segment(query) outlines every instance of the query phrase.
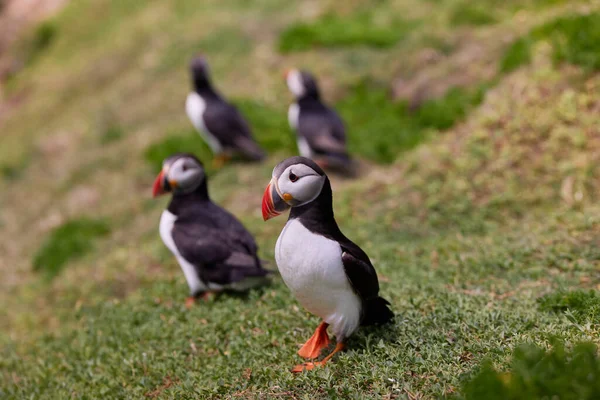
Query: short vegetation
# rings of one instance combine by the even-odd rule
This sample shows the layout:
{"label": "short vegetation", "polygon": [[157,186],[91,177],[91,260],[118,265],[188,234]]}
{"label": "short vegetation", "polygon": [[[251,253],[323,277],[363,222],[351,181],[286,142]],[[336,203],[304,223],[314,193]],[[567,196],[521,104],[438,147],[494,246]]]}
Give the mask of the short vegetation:
{"label": "short vegetation", "polygon": [[540,309],[546,311],[550,311],[561,314],[565,314],[574,321],[580,324],[589,323],[600,324],[600,292],[593,290],[575,290],[573,291],[561,291],[547,295],[539,299]]}
{"label": "short vegetation", "polygon": [[505,372],[499,371],[490,363],[486,363],[472,379],[464,385],[460,399],[518,400],[540,399],[589,400],[600,398],[600,359],[596,345],[592,343],[583,343],[577,344],[571,349],[567,349],[557,342],[554,347],[548,351],[535,345],[526,345],[518,347],[513,354],[509,370]]}
{"label": "short vegetation", "polygon": [[497,22],[497,19],[491,8],[480,2],[470,2],[466,1],[458,4],[453,10],[450,16],[450,24],[457,26],[478,26],[489,25]]}
{"label": "short vegetation", "polygon": [[90,252],[94,249],[94,244],[97,239],[108,234],[110,230],[108,223],[103,220],[97,220],[83,218],[71,220],[54,229],[49,235],[42,246],[36,254],[33,260],[33,270],[43,273],[46,277],[51,278],[59,274],[68,262],[81,257]]}
{"label": "short vegetation", "polygon": [[[67,2],[64,10],[52,17],[54,34],[40,33],[40,57],[12,79],[8,111],[0,116],[0,255],[0,399],[166,398],[244,399],[249,398],[492,398],[598,398],[599,367],[600,165],[598,43],[598,3],[556,0],[466,2],[461,0],[374,2],[366,14],[363,1],[207,1],[137,1],[83,0]],[[259,204],[274,165],[298,150],[285,113],[291,97],[280,74],[291,66],[310,68],[323,83],[323,93],[347,123],[350,152],[362,166],[358,179],[332,177],[336,220],[346,235],[367,251],[379,274],[382,297],[389,299],[397,316],[391,325],[361,329],[328,366],[295,376],[288,370],[300,360],[296,353],[320,322],[300,307],[276,273],[270,286],[242,295],[225,294],[187,310],[183,304],[189,290],[179,266],[158,235],[158,221],[169,197],[150,198],[152,183],[164,158],[179,150],[196,154],[207,165],[211,197],[241,220],[255,236],[267,268],[275,269],[274,247],[286,217],[264,223]],[[190,87],[187,62],[196,52],[206,52],[217,86],[240,107],[269,156],[262,164],[231,163],[217,171],[212,168],[212,153],[185,116],[184,101]],[[411,101],[394,101],[389,87],[395,77],[418,90],[426,80],[428,96],[406,95]],[[502,57],[504,38],[512,37],[516,23],[525,33]],[[476,13],[456,15],[459,4],[479,9]]]}
{"label": "short vegetation", "polygon": [[532,45],[540,41],[546,41],[552,44],[554,61],[558,63],[565,62],[580,66],[589,70],[600,70],[600,13],[592,13],[583,15],[571,15],[559,18],[534,29],[527,35],[515,41],[507,50],[501,62],[501,70],[509,72],[529,62],[531,58]]}
{"label": "short vegetation", "polygon": [[349,17],[342,18],[334,14],[327,14],[312,22],[300,22],[287,27],[280,36],[279,43],[279,50],[283,53],[308,50],[320,47],[346,47],[363,45],[378,48],[391,47],[401,40],[415,24],[397,18],[384,24],[378,23],[373,14],[365,10]]}
{"label": "short vegetation", "polygon": [[336,106],[346,123],[352,152],[377,162],[386,163],[393,162],[400,153],[413,148],[418,144],[422,142],[435,130],[445,130],[462,120],[471,109],[482,101],[486,86],[482,84],[481,88],[452,88],[443,97],[431,99],[413,107],[406,102],[395,103],[390,100],[388,92],[375,84],[367,82],[361,82],[352,89],[349,95],[342,99]]}

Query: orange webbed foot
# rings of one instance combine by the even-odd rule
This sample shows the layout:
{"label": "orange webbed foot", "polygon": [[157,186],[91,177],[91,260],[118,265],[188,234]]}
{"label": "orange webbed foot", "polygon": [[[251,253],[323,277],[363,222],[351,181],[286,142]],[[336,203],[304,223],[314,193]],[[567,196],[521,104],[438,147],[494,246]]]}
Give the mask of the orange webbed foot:
{"label": "orange webbed foot", "polygon": [[336,353],[341,351],[345,349],[345,345],[342,341],[341,343],[337,343],[335,349],[327,356],[321,361],[315,362],[309,362],[302,364],[297,365],[292,369],[291,373],[298,373],[311,370],[318,367],[325,365]]}
{"label": "orange webbed foot", "polygon": [[192,296],[188,297],[187,297],[185,302],[185,306],[187,309],[191,309],[193,306],[195,302],[195,298]]}
{"label": "orange webbed foot", "polygon": [[311,370],[319,366],[321,366],[325,364],[321,362],[306,362],[308,363],[299,364],[293,367],[292,371],[290,372],[294,373],[298,373]]}
{"label": "orange webbed foot", "polygon": [[230,155],[221,153],[222,154],[217,155],[213,160],[213,168],[218,169],[222,168],[231,158],[231,156]]}
{"label": "orange webbed foot", "polygon": [[302,347],[297,353],[302,357],[308,359],[313,359],[318,358],[322,350],[330,344],[330,340],[327,331],[328,323],[322,322],[317,328],[314,333],[311,337]]}
{"label": "orange webbed foot", "polygon": [[207,302],[213,299],[215,295],[215,293],[210,291],[207,291],[198,296],[190,296],[186,299],[185,303],[185,307],[188,309],[192,308],[198,299],[199,300],[205,302]]}

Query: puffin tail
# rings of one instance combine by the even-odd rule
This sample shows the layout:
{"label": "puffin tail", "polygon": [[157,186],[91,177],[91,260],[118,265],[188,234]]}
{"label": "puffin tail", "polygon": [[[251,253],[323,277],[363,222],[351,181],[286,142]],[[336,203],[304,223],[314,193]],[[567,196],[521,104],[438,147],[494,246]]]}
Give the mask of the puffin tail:
{"label": "puffin tail", "polygon": [[243,137],[239,137],[236,144],[243,155],[250,161],[261,161],[266,157],[266,153],[260,147],[251,137],[245,137],[241,136]]}
{"label": "puffin tail", "polygon": [[364,318],[361,325],[366,325],[383,324],[388,322],[393,319],[394,315],[390,308],[390,303],[382,297],[375,297],[365,301],[365,307]]}

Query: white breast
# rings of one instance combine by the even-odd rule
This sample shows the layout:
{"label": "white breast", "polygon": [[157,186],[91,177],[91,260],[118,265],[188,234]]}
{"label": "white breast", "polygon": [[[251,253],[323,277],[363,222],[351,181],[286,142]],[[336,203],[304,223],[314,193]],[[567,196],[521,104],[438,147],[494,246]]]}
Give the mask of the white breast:
{"label": "white breast", "polygon": [[297,144],[300,155],[307,158],[312,158],[312,151],[306,140],[304,138],[298,137],[297,140]]}
{"label": "white breast", "polygon": [[218,139],[214,137],[214,135],[209,132],[205,125],[203,117],[204,112],[206,109],[206,103],[202,97],[197,93],[193,92],[188,95],[186,102],[186,112],[190,120],[214,153],[221,153],[222,147]]}
{"label": "white breast", "polygon": [[277,242],[275,251],[276,261],[283,280],[300,303],[309,311],[318,316],[331,325],[333,332],[338,340],[342,340],[352,334],[358,327],[360,323],[361,301],[352,289],[345,273],[341,258],[342,252],[340,245],[334,241],[308,231],[298,220],[292,219],[286,224]]}
{"label": "white breast", "polygon": [[298,121],[300,112],[300,108],[298,104],[294,103],[289,106],[288,113],[288,120],[289,124],[292,129],[297,129],[298,127]]}
{"label": "white breast", "polygon": [[172,237],[172,230],[177,217],[167,210],[164,210],[160,219],[159,232],[164,244],[175,256],[183,271],[192,295],[198,294],[200,292],[207,290],[207,286],[200,280],[194,266],[182,257],[178,250]]}

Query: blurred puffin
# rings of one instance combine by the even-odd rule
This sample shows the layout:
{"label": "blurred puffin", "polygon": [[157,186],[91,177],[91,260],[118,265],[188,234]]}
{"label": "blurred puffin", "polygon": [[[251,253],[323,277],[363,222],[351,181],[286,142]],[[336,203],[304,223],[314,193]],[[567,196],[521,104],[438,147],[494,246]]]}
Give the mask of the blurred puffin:
{"label": "blurred puffin", "polygon": [[309,72],[293,69],[286,72],[285,76],[288,88],[296,98],[296,102],[290,105],[288,112],[288,120],[291,128],[296,131],[298,148],[300,155],[312,159],[319,165],[325,169],[329,168],[348,173],[352,173],[352,162],[346,149],[346,137],[344,123],[335,111],[327,106],[321,101],[319,88],[314,77]]}
{"label": "blurred puffin", "polygon": [[262,213],[265,221],[291,208],[289,218],[276,243],[275,256],[279,271],[285,283],[301,304],[310,312],[320,317],[322,321],[312,336],[297,353],[304,358],[315,359],[330,342],[326,329],[330,326],[337,340],[335,350],[319,362],[311,362],[295,366],[292,372],[300,372],[326,363],[336,353],[344,349],[346,339],[361,326],[389,322],[393,317],[388,301],[379,296],[379,284],[375,270],[366,253],[343,234],[335,221],[332,203],[332,191],[329,179],[316,163],[304,157],[293,157],[285,160],[274,168],[271,181],[265,191],[262,202]]}
{"label": "blurred puffin", "polygon": [[267,270],[263,269],[257,254],[257,246],[252,236],[234,216],[211,201],[208,194],[207,183],[202,163],[193,154],[179,153],[164,160],[162,170],[157,177],[153,186],[153,198],[171,191],[172,197],[167,209],[163,211],[160,221],[160,235],[165,245],[175,256],[183,271],[190,289],[190,296],[186,301],[186,306],[190,307],[196,298],[208,299],[212,294],[226,289],[243,290],[266,283]]}
{"label": "blurred puffin", "polygon": [[200,56],[193,59],[190,66],[194,90],[188,96],[186,102],[186,112],[191,122],[205,140],[215,155],[215,166],[221,166],[234,154],[239,155],[250,161],[260,161],[265,157],[265,153],[253,139],[250,128],[248,124],[236,107],[227,102],[212,86],[209,76],[209,67],[204,57]]}

